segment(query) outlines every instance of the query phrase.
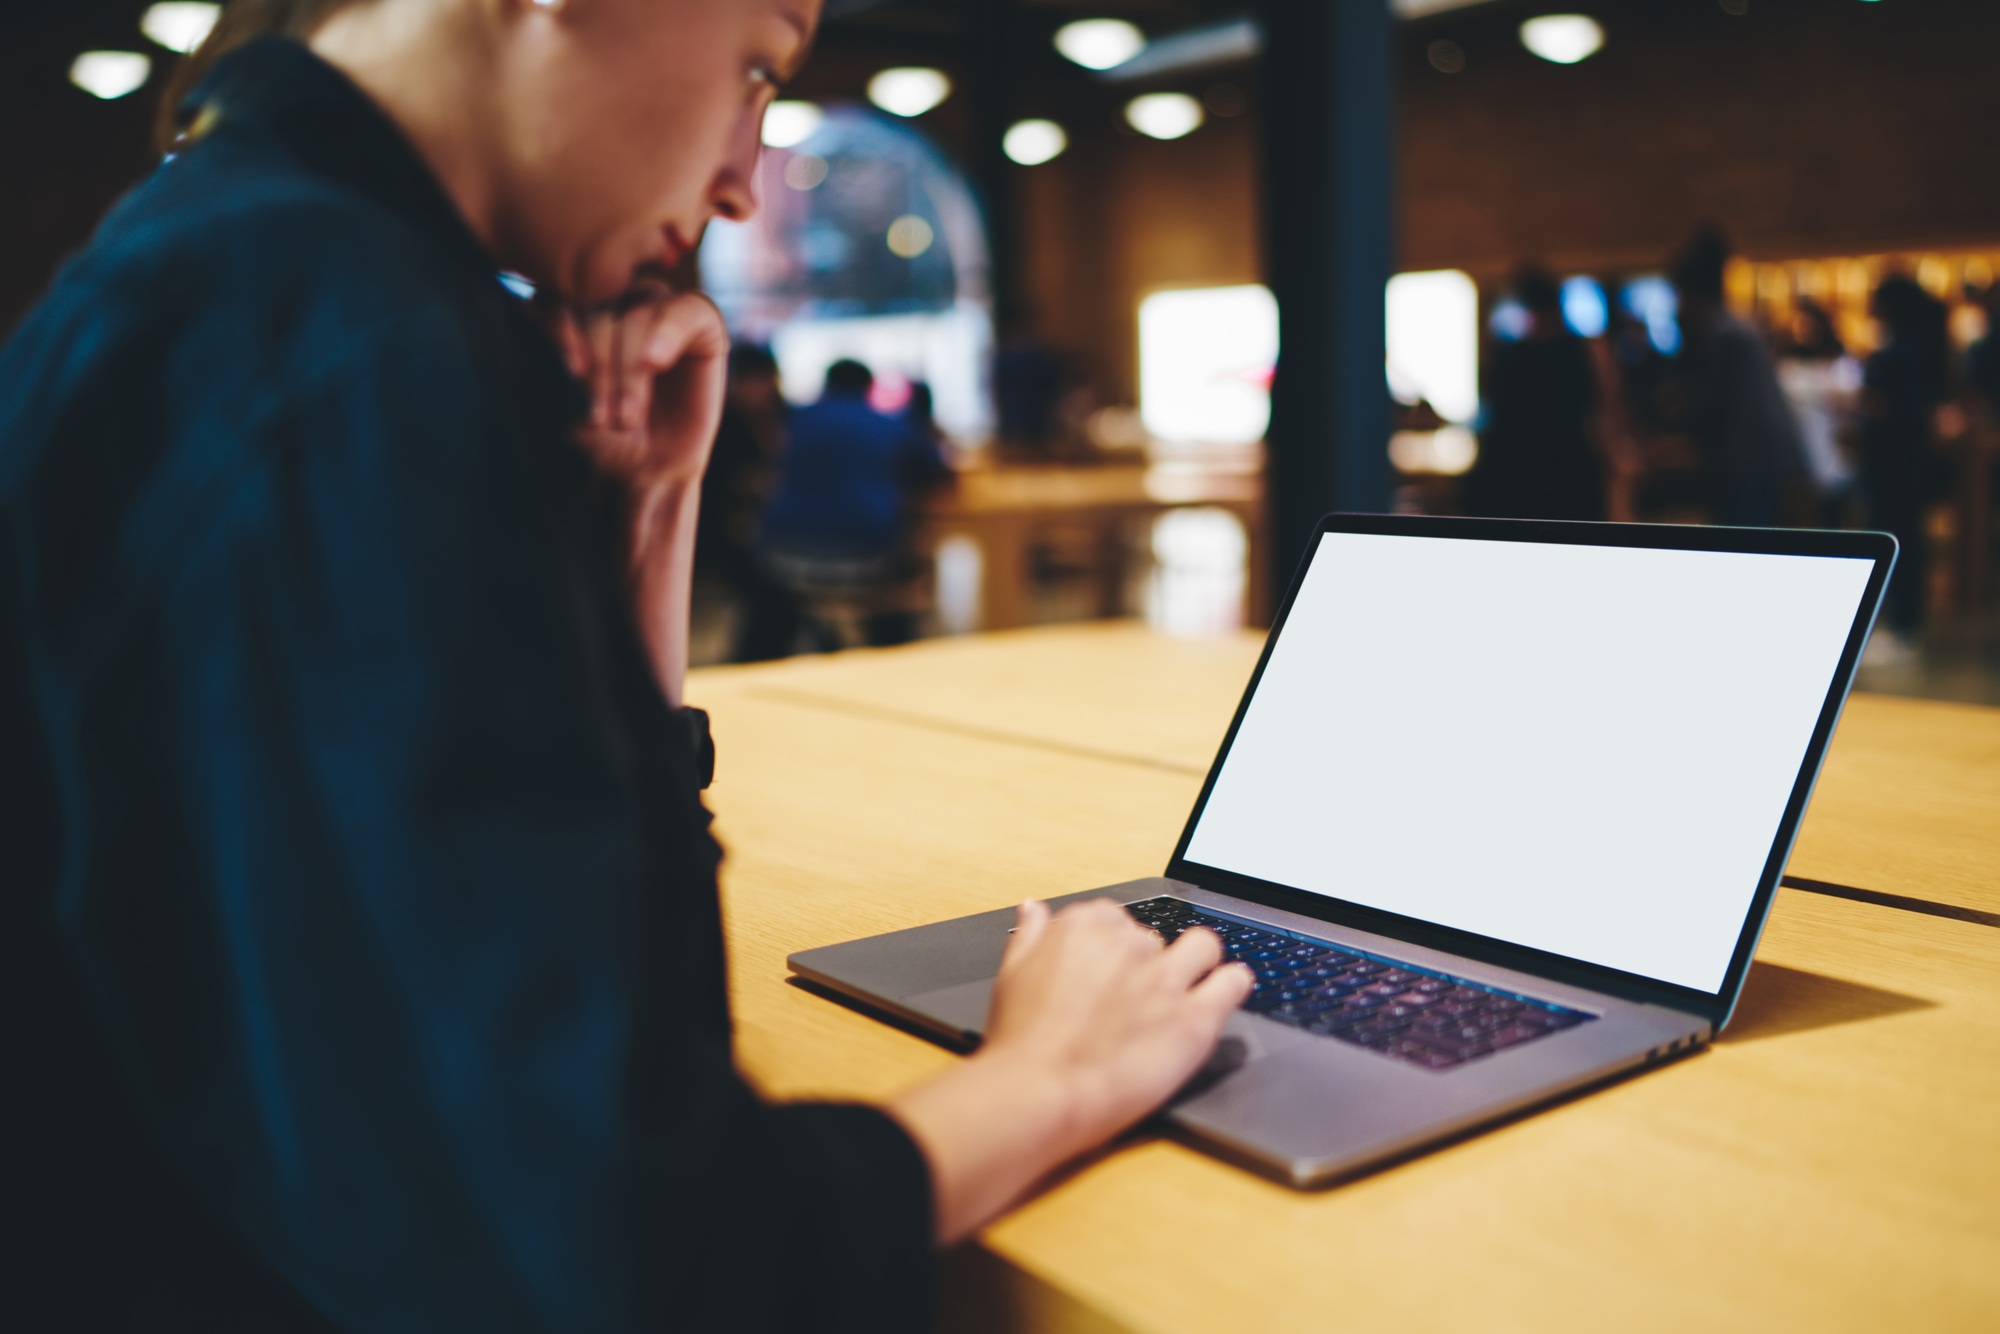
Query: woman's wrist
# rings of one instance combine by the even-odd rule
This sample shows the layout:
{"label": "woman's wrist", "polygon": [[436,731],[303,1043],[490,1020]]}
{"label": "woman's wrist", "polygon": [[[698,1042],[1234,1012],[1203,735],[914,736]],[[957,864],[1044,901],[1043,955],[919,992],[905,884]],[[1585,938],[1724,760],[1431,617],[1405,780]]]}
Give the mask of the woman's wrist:
{"label": "woman's wrist", "polygon": [[991,1220],[1051,1171],[1092,1146],[1071,1081],[1047,1063],[1010,1052],[987,1050],[974,1055],[955,1069],[895,1099],[887,1109],[919,1144],[931,1169],[939,1243],[952,1244]]}
{"label": "woman's wrist", "polygon": [[627,483],[622,494],[624,554],[635,623],[646,646],[660,687],[670,706],[679,707],[686,664],[693,548],[700,492],[697,480],[676,479],[645,484]]}

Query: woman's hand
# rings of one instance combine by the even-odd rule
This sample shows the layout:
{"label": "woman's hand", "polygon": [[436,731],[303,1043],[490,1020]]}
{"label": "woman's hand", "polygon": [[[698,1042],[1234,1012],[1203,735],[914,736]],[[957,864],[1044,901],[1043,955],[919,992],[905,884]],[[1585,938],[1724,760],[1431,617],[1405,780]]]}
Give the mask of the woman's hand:
{"label": "woman's hand", "polygon": [[1115,903],[1096,899],[1053,915],[1041,902],[1024,903],[995,987],[981,1051],[956,1070],[898,1099],[891,1108],[923,1147],[932,1168],[940,1239],[953,1242],[987,1221],[1050,1170],[1118,1133],[1160,1106],[1198,1069],[1212,1051],[1226,1020],[1248,997],[1253,978],[1241,964],[1221,966],[1221,942],[1207,930],[1188,931],[1167,948]]}
{"label": "woman's hand", "polygon": [[721,313],[705,295],[674,291],[658,281],[646,281],[611,306],[581,313],[562,308],[551,315],[552,328],[573,374],[590,389],[591,417],[578,431],[578,441],[601,470],[638,498],[670,483],[697,481],[705,468],[722,413],[730,339]]}
{"label": "woman's hand", "polygon": [[686,664],[694,544],[702,475],[708,462],[722,413],[729,348],[728,330],[718,309],[703,295],[675,292],[663,283],[647,282],[614,305],[589,312],[553,311],[549,322],[573,373],[590,388],[591,416],[577,432],[577,442],[603,474],[620,486],[624,502],[624,540],[635,620],[665,700],[678,708]]}

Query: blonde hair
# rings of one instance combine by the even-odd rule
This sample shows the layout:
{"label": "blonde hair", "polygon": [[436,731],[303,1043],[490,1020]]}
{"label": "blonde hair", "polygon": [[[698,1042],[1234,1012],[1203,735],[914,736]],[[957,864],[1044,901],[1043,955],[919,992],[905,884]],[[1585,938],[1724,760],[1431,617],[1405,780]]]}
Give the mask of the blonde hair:
{"label": "blonde hair", "polygon": [[223,56],[263,36],[279,36],[305,40],[333,13],[357,0],[230,0],[207,40],[178,64],[165,89],[156,122],[156,141],[162,152],[172,152],[207,130],[206,117],[186,115],[181,105]]}

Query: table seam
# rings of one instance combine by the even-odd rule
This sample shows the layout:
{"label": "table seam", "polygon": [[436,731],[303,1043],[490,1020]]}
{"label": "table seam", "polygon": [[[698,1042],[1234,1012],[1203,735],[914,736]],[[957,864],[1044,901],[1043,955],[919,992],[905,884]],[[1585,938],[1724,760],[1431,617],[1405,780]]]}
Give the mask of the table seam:
{"label": "table seam", "polygon": [[[920,712],[861,702],[785,686],[751,685],[745,693],[829,711],[1036,750],[1199,777],[1207,775],[1207,766],[1197,767],[1152,756],[1064,742],[937,718]],[[1789,875],[1780,880],[1784,887],[1871,905],[2000,929],[2000,915],[1932,900]]]}
{"label": "table seam", "polygon": [[836,712],[1031,749],[1200,777],[1208,773],[1207,766],[1198,767],[1150,756],[1052,740],[941,719],[923,713],[822,695],[792,687],[750,686],[744,693]]}

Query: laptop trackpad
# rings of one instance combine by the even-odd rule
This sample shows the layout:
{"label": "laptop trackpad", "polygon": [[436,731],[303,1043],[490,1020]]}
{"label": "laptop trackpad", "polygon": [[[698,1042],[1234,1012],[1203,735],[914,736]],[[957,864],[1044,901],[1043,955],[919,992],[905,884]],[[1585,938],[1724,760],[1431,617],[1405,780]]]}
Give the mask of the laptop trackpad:
{"label": "laptop trackpad", "polygon": [[949,1026],[971,1038],[977,1038],[983,1031],[995,979],[990,977],[975,981],[931,990],[904,998],[900,1003],[903,1007]]}

